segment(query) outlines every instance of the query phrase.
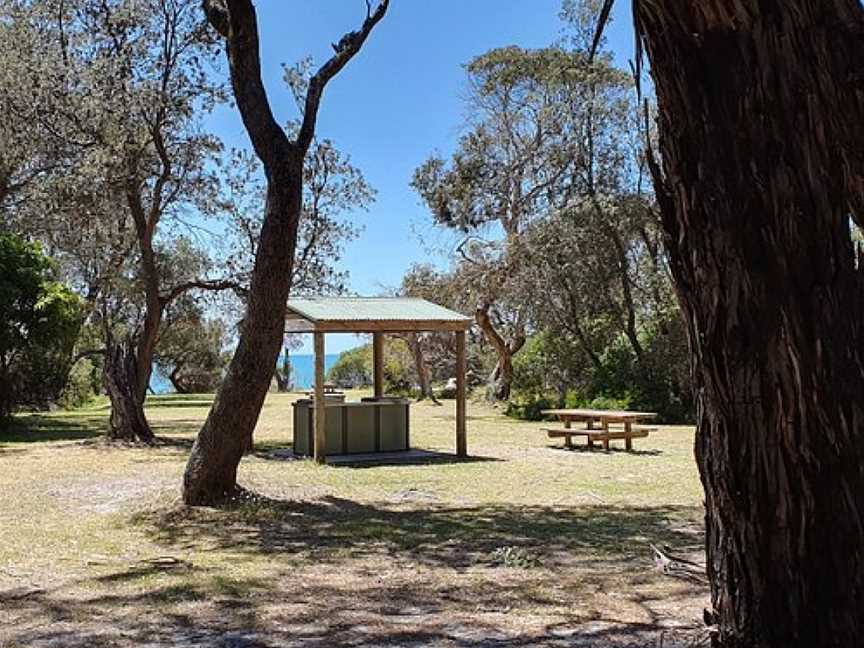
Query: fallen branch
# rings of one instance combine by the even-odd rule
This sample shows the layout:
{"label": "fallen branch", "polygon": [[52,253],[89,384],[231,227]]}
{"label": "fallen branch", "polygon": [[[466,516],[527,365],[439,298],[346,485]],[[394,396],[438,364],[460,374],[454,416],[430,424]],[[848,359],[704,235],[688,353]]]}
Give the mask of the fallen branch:
{"label": "fallen branch", "polygon": [[653,553],[655,565],[657,569],[666,575],[696,582],[705,585],[709,583],[706,573],[706,566],[681,557],[675,556],[667,552],[660,549],[654,544],[649,544]]}

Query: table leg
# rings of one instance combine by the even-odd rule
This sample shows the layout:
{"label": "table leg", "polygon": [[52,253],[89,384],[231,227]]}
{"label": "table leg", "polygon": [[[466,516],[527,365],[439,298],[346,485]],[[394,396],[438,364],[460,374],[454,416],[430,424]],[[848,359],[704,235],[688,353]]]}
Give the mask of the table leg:
{"label": "table leg", "polygon": [[[602,418],[602,424],[603,430],[608,436],[609,430],[609,425],[608,420]],[[603,445],[604,451],[610,451],[610,442],[607,435],[603,440]]]}
{"label": "table leg", "polygon": [[632,429],[632,425],[631,421],[627,420],[624,424],[625,435],[625,449],[628,451],[632,451],[633,448],[632,443],[632,439],[630,435]]}

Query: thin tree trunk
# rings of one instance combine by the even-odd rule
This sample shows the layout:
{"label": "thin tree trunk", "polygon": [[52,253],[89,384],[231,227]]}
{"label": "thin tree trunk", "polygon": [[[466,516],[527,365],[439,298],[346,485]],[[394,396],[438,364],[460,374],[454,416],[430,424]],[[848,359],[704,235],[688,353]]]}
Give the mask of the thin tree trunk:
{"label": "thin tree trunk", "polygon": [[407,341],[411,350],[415,365],[415,369],[418,376],[418,380],[420,391],[418,400],[430,399],[435,405],[440,405],[433,391],[419,335],[415,333],[407,336]]}
{"label": "thin tree trunk", "polygon": [[715,618],[720,629],[715,644],[727,648],[818,648],[860,646],[864,638],[864,278],[851,240],[849,215],[861,222],[864,195],[864,12],[859,0],[765,0],[682,2],[676,0],[637,3],[636,25],[643,35],[657,92],[663,170],[653,167],[676,287],[687,322],[698,402],[696,455],[705,491],[708,567]]}
{"label": "thin tree trunk", "polygon": [[142,404],[137,396],[136,361],[133,347],[130,342],[121,343],[109,342],[106,352],[103,373],[104,384],[111,403],[111,410],[108,434],[110,439],[141,442],[149,444],[153,442],[155,437],[146,419]]}
{"label": "thin tree trunk", "polygon": [[279,392],[284,393],[289,391],[291,386],[291,366],[289,358],[289,350],[286,346],[284,353],[283,367],[281,369],[277,367],[274,373],[274,376],[277,382],[277,388]]}
{"label": "thin tree trunk", "polygon": [[172,370],[168,377],[177,394],[186,394],[191,393],[187,387],[183,385],[182,380],[179,375],[182,368],[181,365],[177,365]]}
{"label": "thin tree trunk", "polygon": [[507,341],[495,328],[489,315],[491,304],[480,304],[475,313],[475,320],[480,328],[495,350],[497,357],[497,363],[487,380],[487,399],[491,401],[505,401],[510,398],[513,376],[513,356],[524,346],[526,339],[523,331],[518,327],[511,340]]}

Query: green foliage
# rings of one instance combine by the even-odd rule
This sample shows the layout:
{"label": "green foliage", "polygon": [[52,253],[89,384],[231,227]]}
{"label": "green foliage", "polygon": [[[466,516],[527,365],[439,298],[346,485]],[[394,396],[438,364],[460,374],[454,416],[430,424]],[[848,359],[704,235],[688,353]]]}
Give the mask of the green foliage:
{"label": "green foliage", "polygon": [[513,386],[515,391],[524,394],[556,394],[560,401],[569,390],[581,385],[581,380],[589,370],[590,362],[583,350],[578,346],[572,338],[565,335],[555,335],[548,331],[543,331],[530,337],[521,351],[514,357],[513,364],[514,373]]}
{"label": "green foliage", "polygon": [[[401,338],[390,336],[385,340],[385,353],[383,370],[385,383],[384,388],[386,393],[392,395],[413,395],[417,380],[412,358],[408,344]],[[373,385],[373,352],[371,343],[342,353],[327,374],[327,380],[345,388],[353,388]]]}
{"label": "green foliage", "polygon": [[345,388],[352,388],[368,386],[373,383],[372,348],[369,344],[342,352],[336,362],[330,369],[327,375],[327,380]]}
{"label": "green foliage", "polygon": [[595,394],[628,399],[630,408],[658,412],[661,422],[679,423],[692,422],[695,417],[695,406],[689,374],[689,360],[683,323],[677,313],[672,316],[642,331],[640,337],[643,349],[642,361],[638,361],[631,348],[619,337],[603,352],[601,369],[595,373],[590,391]]}
{"label": "green foliage", "polygon": [[209,320],[205,318],[201,309],[192,298],[186,297],[176,303],[157,346],[155,359],[155,363],[162,373],[168,377],[177,392],[182,393],[210,393],[217,389],[230,356],[225,352],[226,334],[224,324],[218,320]]}
{"label": "green foliage", "polygon": [[69,373],[64,387],[57,402],[63,409],[70,410],[85,406],[96,396],[101,386],[101,372],[91,359],[83,359],[73,365]]}
{"label": "green foliage", "polygon": [[72,352],[81,323],[81,301],[67,287],[52,280],[52,265],[50,259],[43,254],[40,247],[9,234],[0,234],[0,418],[20,406],[43,407],[57,400],[64,385],[71,361]]}
{"label": "green foliage", "polygon": [[517,392],[513,394],[507,404],[505,414],[510,417],[522,420],[539,421],[547,418],[542,414],[542,410],[549,409],[557,407],[559,403],[551,397],[537,394]]}
{"label": "green foliage", "polygon": [[641,362],[624,335],[613,338],[599,356],[599,367],[590,363],[582,351],[564,336],[553,336],[547,331],[531,337],[521,354],[514,359],[514,392],[506,412],[511,417],[528,420],[543,420],[542,410],[561,406],[600,409],[635,409],[658,412],[660,422],[681,423],[692,422],[695,416],[695,407],[689,375],[689,364],[684,327],[680,317],[674,311],[640,331]]}

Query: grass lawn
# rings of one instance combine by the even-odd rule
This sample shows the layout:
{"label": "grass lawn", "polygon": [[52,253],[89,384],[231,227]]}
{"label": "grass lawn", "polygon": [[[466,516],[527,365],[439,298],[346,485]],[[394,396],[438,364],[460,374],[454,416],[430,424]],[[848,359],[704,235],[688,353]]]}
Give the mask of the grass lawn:
{"label": "grass lawn", "polygon": [[[146,412],[162,443],[154,449],[111,445],[100,439],[108,411],[104,406],[72,412],[18,417],[15,428],[0,437],[0,646],[243,646],[586,646],[685,646],[694,641],[708,594],[703,586],[658,573],[648,543],[671,546],[677,553],[702,558],[702,493],[692,455],[693,428],[667,427],[635,443],[637,452],[566,450],[540,433],[538,424],[513,421],[483,403],[469,403],[468,438],[473,461],[410,466],[324,467],[279,452],[290,444],[292,395],[271,394],[256,429],[256,452],[240,464],[240,483],[258,495],[226,509],[184,509],[177,496],[190,443],[208,411],[211,396],[154,397]],[[454,402],[438,407],[421,403],[412,407],[412,446],[453,451]]]}

